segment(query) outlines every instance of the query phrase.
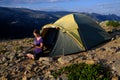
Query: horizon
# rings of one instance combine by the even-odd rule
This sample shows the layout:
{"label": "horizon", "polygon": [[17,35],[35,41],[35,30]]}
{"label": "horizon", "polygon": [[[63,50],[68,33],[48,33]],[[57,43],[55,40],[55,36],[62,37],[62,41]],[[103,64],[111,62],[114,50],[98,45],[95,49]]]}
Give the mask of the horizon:
{"label": "horizon", "polygon": [[0,2],[0,6],[3,7],[19,8],[25,8],[34,10],[47,11],[61,11],[76,12],[80,12],[95,13],[101,14],[105,15],[114,14],[118,16],[120,16],[120,8],[118,7],[120,7],[119,3],[120,5],[120,1],[118,0],[103,0],[105,1],[97,0],[98,1],[94,0],[89,1],[87,0],[43,0],[45,1],[39,0],[11,0],[13,1],[9,0],[1,0]]}

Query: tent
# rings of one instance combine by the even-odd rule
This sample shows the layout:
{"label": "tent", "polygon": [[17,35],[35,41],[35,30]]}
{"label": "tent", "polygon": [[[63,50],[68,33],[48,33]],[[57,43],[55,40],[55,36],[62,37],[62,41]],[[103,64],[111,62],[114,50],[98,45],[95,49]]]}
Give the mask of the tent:
{"label": "tent", "polygon": [[48,25],[43,26],[41,33],[43,37],[45,46],[49,49],[49,56],[54,56],[70,54],[79,52],[88,50],[94,47],[107,40],[110,40],[111,38],[111,36],[107,33],[93,20],[89,17],[83,14],[75,13],[73,14],[69,14],[57,20],[55,23],[51,24],[46,24]]}

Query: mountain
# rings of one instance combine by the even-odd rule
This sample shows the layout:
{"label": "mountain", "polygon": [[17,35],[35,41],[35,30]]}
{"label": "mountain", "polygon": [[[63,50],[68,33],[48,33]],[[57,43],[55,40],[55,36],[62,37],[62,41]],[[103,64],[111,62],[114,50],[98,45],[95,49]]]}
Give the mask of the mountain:
{"label": "mountain", "polygon": [[58,18],[64,15],[69,14],[69,12],[52,12],[38,11],[22,8],[12,8],[0,7],[0,38],[8,37],[9,38],[19,38],[31,36],[32,34],[33,29],[37,29],[35,28],[39,29],[44,25],[46,24],[55,22]]}
{"label": "mountain", "polygon": [[113,20],[120,21],[120,16],[114,15],[116,14],[103,15],[95,13],[90,13],[92,14],[88,13],[84,13],[87,15],[91,17],[97,21],[99,22],[109,20]]}
{"label": "mountain", "polygon": [[[53,23],[58,19],[63,16],[67,14],[73,13],[75,12],[59,11],[53,12],[48,11],[44,11],[32,10],[24,8],[14,8],[0,7],[0,38],[18,38],[31,37],[32,35],[32,31],[37,28],[37,29],[41,29],[42,26],[46,24]],[[89,16],[98,21],[111,20],[116,20],[120,21],[120,17],[115,15],[104,15],[93,13],[89,14],[91,13],[83,13],[81,14],[85,14]]]}

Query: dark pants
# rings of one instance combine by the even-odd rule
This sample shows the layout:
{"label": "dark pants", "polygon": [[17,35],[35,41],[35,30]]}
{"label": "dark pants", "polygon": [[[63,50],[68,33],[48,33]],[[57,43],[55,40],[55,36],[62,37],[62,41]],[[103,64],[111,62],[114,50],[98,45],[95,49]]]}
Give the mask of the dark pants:
{"label": "dark pants", "polygon": [[42,52],[38,53],[34,55],[35,59],[36,60],[37,60],[42,56]]}
{"label": "dark pants", "polygon": [[26,52],[26,54],[30,54],[34,55],[36,61],[37,60],[42,56],[43,56],[43,52],[35,53],[34,50],[30,50]]}

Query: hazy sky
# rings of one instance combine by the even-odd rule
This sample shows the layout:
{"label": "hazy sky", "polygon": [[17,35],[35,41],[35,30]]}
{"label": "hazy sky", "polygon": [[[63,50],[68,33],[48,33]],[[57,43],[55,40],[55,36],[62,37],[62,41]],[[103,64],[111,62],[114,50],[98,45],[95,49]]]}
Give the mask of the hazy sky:
{"label": "hazy sky", "polygon": [[116,14],[120,16],[120,0],[0,0],[0,6],[12,7],[27,8],[38,10],[49,11],[70,11],[85,12],[93,13],[108,14]]}

